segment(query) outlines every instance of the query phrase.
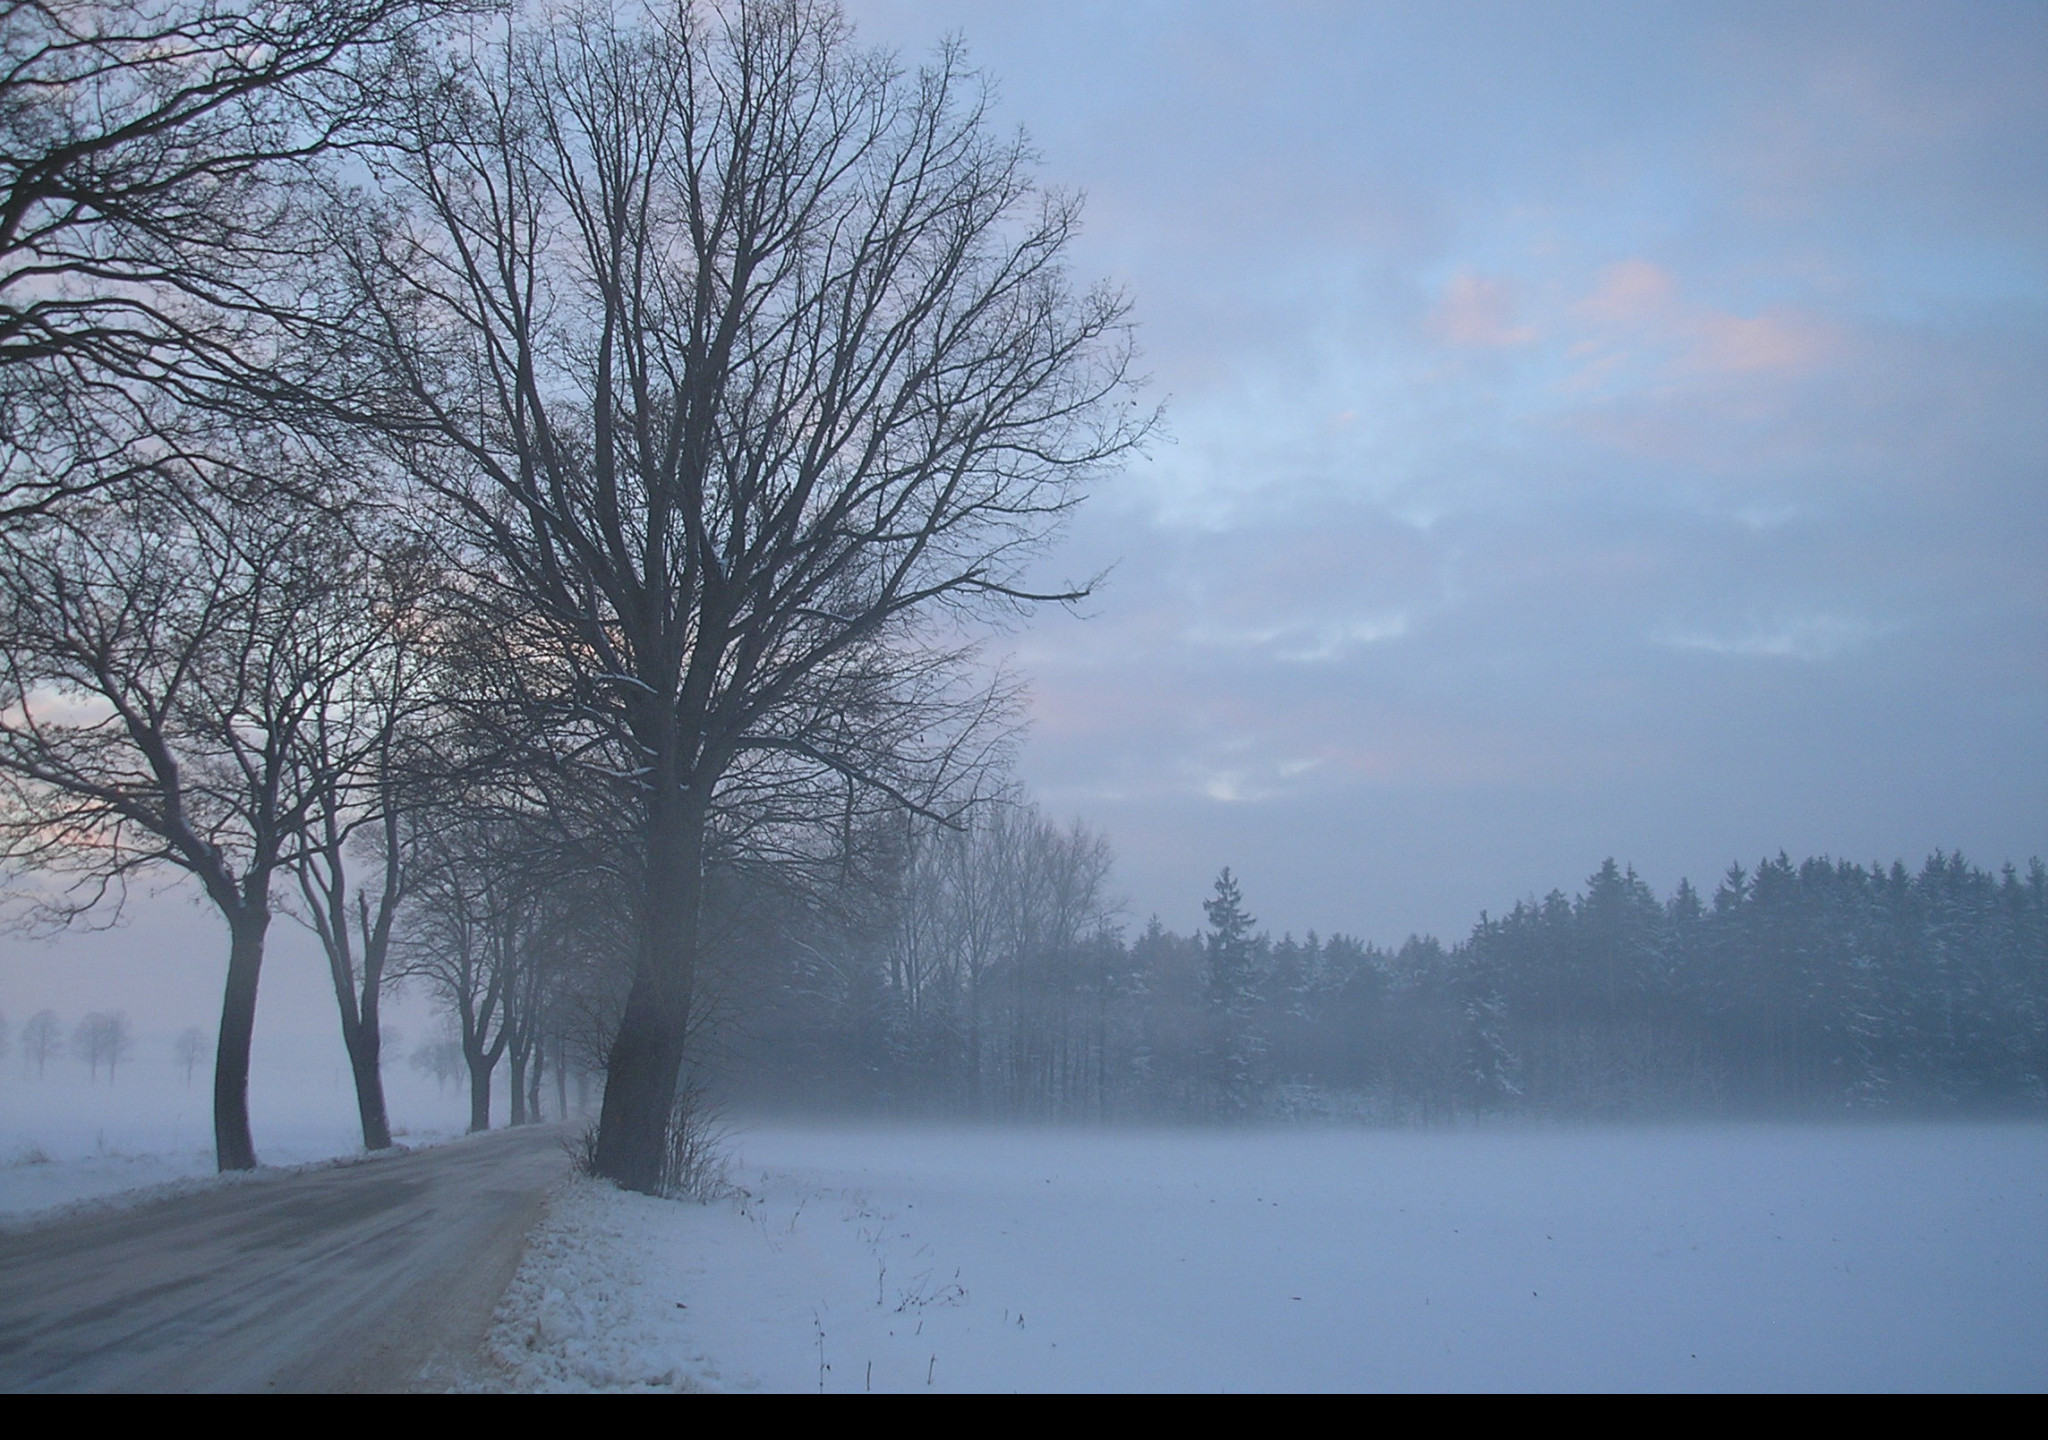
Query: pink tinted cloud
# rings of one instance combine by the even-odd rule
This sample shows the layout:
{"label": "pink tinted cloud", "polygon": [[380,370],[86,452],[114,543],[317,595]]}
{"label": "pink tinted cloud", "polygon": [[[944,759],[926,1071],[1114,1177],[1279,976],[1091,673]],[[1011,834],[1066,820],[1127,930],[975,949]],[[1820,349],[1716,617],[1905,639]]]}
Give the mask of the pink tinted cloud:
{"label": "pink tinted cloud", "polygon": [[1606,267],[1592,292],[1577,307],[1583,317],[1600,326],[1647,327],[1667,322],[1676,305],[1677,281],[1666,268],[1644,259],[1628,259]]}
{"label": "pink tinted cloud", "polygon": [[1695,318],[1695,342],[1687,357],[1691,368],[1716,374],[1734,374],[1758,371],[1803,372],[1813,369],[1831,352],[1833,336],[1818,321],[1787,311],[1772,311],[1748,317],[1708,311]]}
{"label": "pink tinted cloud", "polygon": [[1540,338],[1535,327],[1518,323],[1517,298],[1512,282],[1482,275],[1466,268],[1453,275],[1431,320],[1432,328],[1442,341],[1454,346],[1476,348],[1501,348],[1530,344]]}
{"label": "pink tinted cloud", "polygon": [[1587,361],[1575,379],[1575,389],[1598,380],[1625,360],[1648,360],[1668,378],[1810,373],[1823,365],[1837,349],[1835,334],[1818,318],[1784,307],[1747,315],[1688,300],[1671,270],[1646,259],[1632,258],[1606,267],[1591,291],[1572,308],[1584,333],[1568,350]]}

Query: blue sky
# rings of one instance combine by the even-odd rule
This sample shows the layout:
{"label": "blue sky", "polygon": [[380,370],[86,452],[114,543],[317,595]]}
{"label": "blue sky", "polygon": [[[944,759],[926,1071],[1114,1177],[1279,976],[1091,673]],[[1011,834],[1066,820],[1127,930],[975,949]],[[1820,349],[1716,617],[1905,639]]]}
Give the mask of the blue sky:
{"label": "blue sky", "polygon": [[2048,6],[1007,4],[865,2],[849,7],[865,38],[917,57],[950,31],[998,81],[1001,121],[1029,128],[1049,182],[1085,191],[1090,223],[1075,268],[1128,286],[1169,437],[1089,503],[1058,560],[1073,575],[1116,566],[1083,620],[1048,615],[1006,643],[1034,685],[1025,779],[1056,814],[1083,816],[1112,836],[1133,913],[1189,928],[1214,870],[1232,864],[1267,923],[1396,940],[1412,929],[1460,935],[1481,909],[1578,881],[1611,853],[1663,887],[1778,850],[1914,860],[1940,845],[1995,865],[2048,847]]}
{"label": "blue sky", "polygon": [[[1941,846],[1990,864],[2048,854],[2048,76],[2048,5],[1283,5],[853,2],[862,37],[918,57],[951,31],[999,81],[1001,123],[1028,125],[1050,181],[1086,191],[1090,218],[1075,269],[1127,285],[1170,436],[1086,505],[1054,563],[1068,576],[1116,568],[1082,618],[1049,613],[1001,643],[1034,684],[1023,778],[1056,816],[1085,818],[1112,837],[1131,916],[1193,930],[1215,871],[1235,867],[1254,913],[1275,929],[1464,935],[1480,910],[1578,883],[1611,853],[1664,889],[1776,851],[1915,861]],[[42,944],[0,936],[0,1006],[15,1020],[48,1003],[71,1016],[115,998],[165,1031],[212,1021],[223,941],[215,918],[170,896],[137,905],[126,928]],[[311,942],[280,922],[264,983],[263,1044],[332,1043],[332,1000]],[[416,996],[396,1016],[416,1036],[432,1023]]]}

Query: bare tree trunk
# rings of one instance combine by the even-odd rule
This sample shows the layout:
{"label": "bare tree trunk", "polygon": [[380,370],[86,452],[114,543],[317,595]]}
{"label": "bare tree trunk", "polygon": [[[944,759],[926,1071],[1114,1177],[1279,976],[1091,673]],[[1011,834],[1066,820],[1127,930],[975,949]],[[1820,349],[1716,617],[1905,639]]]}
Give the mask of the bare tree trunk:
{"label": "bare tree trunk", "polygon": [[645,886],[646,919],[638,964],[609,1058],[598,1133],[596,1171],[626,1188],[652,1194],[660,1189],[667,1133],[688,1030],[700,925],[703,872],[704,815],[700,805],[655,802]]}
{"label": "bare tree trunk", "polygon": [[331,975],[336,991],[345,1048],[350,1059],[364,1148],[371,1151],[389,1148],[392,1144],[386,1102],[381,1080],[380,975],[366,962],[366,977],[360,997],[355,994],[352,976],[331,945],[327,948]]}
{"label": "bare tree trunk", "polygon": [[348,1047],[351,1061],[364,1146],[368,1150],[388,1149],[393,1144],[381,1076],[381,1042],[376,999],[373,993],[367,1000],[366,1012],[356,1029],[357,1033]]}
{"label": "bare tree trunk", "polygon": [[217,1047],[214,1088],[214,1116],[218,1171],[252,1170],[258,1165],[248,1118],[247,1096],[250,1056],[259,976],[270,914],[263,906],[248,906],[229,916],[231,947]]}
{"label": "bare tree trunk", "polygon": [[982,1118],[982,1045],[979,982],[971,979],[969,989],[967,1073],[969,1113],[977,1119]]}
{"label": "bare tree trunk", "polygon": [[509,1125],[516,1127],[523,1126],[530,1122],[527,1112],[527,1065],[523,1046],[514,1044],[509,1051],[510,1078],[509,1091]]}
{"label": "bare tree trunk", "polygon": [[679,1076],[683,1049],[680,1038],[687,1025],[688,995],[673,973],[661,973],[658,961],[644,962],[636,974],[610,1056],[600,1116],[597,1170],[623,1187],[652,1194],[659,1190],[667,1123]]}
{"label": "bare tree trunk", "polygon": [[469,1133],[485,1132],[490,1129],[490,1094],[492,1075],[497,1057],[476,1047],[465,1046],[465,1056],[470,1082],[470,1108]]}

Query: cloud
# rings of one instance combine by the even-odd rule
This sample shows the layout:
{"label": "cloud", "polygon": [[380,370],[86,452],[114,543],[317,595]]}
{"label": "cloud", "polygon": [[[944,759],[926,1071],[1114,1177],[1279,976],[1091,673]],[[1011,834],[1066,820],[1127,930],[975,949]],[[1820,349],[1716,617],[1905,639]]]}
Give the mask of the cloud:
{"label": "cloud", "polygon": [[2039,849],[2048,451],[2041,253],[2048,94],[2038,83],[2042,7],[1884,10],[1863,26],[1780,8],[1628,7],[1469,26],[1441,7],[1185,7],[1165,26],[1151,7],[1018,7],[964,0],[858,0],[903,8],[915,43],[959,24],[1045,150],[1049,176],[1089,192],[1091,221],[1075,266],[1128,282],[1174,437],[1078,514],[1066,567],[1118,567],[1084,622],[1049,616],[1020,640],[1038,722],[1021,761],[1032,783],[1110,829],[1140,913],[1194,895],[1219,863],[1262,874],[1262,901],[1289,923],[1457,924],[1520,887],[1567,883],[1610,851],[1696,876],[1753,849]]}
{"label": "cloud", "polygon": [[14,727],[33,722],[41,726],[70,729],[90,729],[105,725],[115,717],[115,707],[103,697],[68,688],[39,686],[0,712],[0,726]]}
{"label": "cloud", "polygon": [[1833,339],[1827,329],[1812,319],[1788,312],[1766,313],[1747,317],[1704,310],[1692,319],[1693,343],[1685,361],[1689,368],[1705,373],[1730,374],[1760,371],[1795,372],[1811,369],[1830,354]]}
{"label": "cloud", "polygon": [[1652,379],[1665,383],[1676,380],[1770,374],[1780,376],[1813,372],[1839,351],[1839,334],[1815,316],[1781,306],[1746,315],[1688,299],[1672,270],[1647,259],[1633,258],[1607,265],[1592,288],[1572,309],[1581,328],[1569,351],[1583,360],[1571,388],[1589,388],[1632,364],[1647,368]]}
{"label": "cloud", "polygon": [[1667,323],[1676,308],[1677,282],[1668,270],[1646,259],[1634,258],[1607,265],[1592,291],[1576,307],[1586,319],[1598,326],[1649,329]]}
{"label": "cloud", "polygon": [[1464,348],[1504,348],[1532,344],[1540,338],[1535,327],[1517,323],[1517,290],[1511,281],[1484,276],[1468,269],[1460,269],[1448,281],[1442,298],[1431,318],[1431,328],[1445,343]]}
{"label": "cloud", "polygon": [[1411,619],[1406,609],[1388,613],[1363,616],[1342,620],[1303,620],[1274,625],[1234,628],[1197,624],[1184,631],[1183,640],[1196,647],[1264,650],[1271,658],[1288,663],[1320,663],[1336,660],[1359,647],[1402,638],[1410,632]]}
{"label": "cloud", "polygon": [[1852,618],[1827,613],[1787,618],[1749,626],[1734,632],[1663,632],[1654,637],[1660,643],[1674,648],[1727,656],[1816,662],[1834,659],[1852,652],[1883,633],[1883,628]]}

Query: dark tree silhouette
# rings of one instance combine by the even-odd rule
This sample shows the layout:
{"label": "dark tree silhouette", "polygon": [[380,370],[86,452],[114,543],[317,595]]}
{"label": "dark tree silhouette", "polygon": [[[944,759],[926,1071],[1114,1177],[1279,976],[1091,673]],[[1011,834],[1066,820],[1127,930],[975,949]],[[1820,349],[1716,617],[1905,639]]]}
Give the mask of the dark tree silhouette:
{"label": "dark tree silhouette", "polygon": [[230,949],[216,1054],[214,1109],[218,1161],[224,1171],[257,1163],[246,1116],[248,1063],[258,981],[273,905],[272,886],[302,846],[314,795],[298,781],[302,748],[338,682],[377,653],[382,639],[360,605],[366,556],[331,513],[248,496],[231,502],[216,485],[199,484],[126,493],[118,505],[98,504],[86,523],[36,527],[0,551],[0,855],[73,882],[37,897],[44,916],[64,923],[113,898],[138,870],[167,866],[189,873],[229,927]]}
{"label": "dark tree silhouette", "polygon": [[364,1145],[374,1151],[392,1145],[383,1084],[381,1007],[400,910],[421,875],[423,811],[446,789],[453,747],[435,745],[447,715],[428,637],[431,624],[424,601],[433,576],[418,550],[360,521],[352,527],[371,563],[348,566],[334,578],[349,584],[356,629],[347,639],[349,663],[321,666],[320,694],[292,751],[291,786],[305,798],[304,830],[291,862],[299,914],[316,934],[326,957],[354,1082]]}
{"label": "dark tree silhouette", "polygon": [[312,157],[358,139],[382,89],[375,77],[392,46],[452,5],[433,0],[161,0],[115,6],[83,0],[8,0],[0,6],[0,525],[46,509],[63,497],[131,477],[158,457],[153,395],[167,389],[189,398],[238,373],[263,352],[276,276],[298,269],[292,181]]}
{"label": "dark tree silhouette", "polygon": [[91,1081],[96,1083],[100,1066],[105,1065],[110,1082],[116,1078],[119,1062],[133,1051],[133,1035],[125,1012],[91,1012],[81,1020],[73,1035],[72,1046],[77,1058],[87,1064]]}
{"label": "dark tree silhouette", "polygon": [[39,1080],[44,1077],[49,1058],[61,1049],[61,1024],[55,1011],[44,1009],[31,1016],[24,1022],[21,1037],[24,1067],[33,1062]]}
{"label": "dark tree silhouette", "polygon": [[1079,496],[1078,483],[1138,443],[1150,420],[1130,408],[1124,302],[1109,291],[1073,292],[1060,265],[1079,218],[1074,201],[1036,189],[1024,143],[991,134],[979,87],[954,49],[913,75],[857,47],[834,4],[748,0],[728,6],[667,6],[632,24],[598,10],[516,28],[506,48],[471,47],[419,72],[399,96],[395,149],[378,174],[388,205],[359,207],[333,247],[349,264],[335,351],[302,396],[383,433],[442,514],[501,659],[536,752],[608,794],[613,831],[636,860],[632,978],[612,1043],[595,1159],[599,1171],[633,1188],[655,1189],[697,992],[707,869],[714,851],[775,853],[855,800],[944,814],[996,752],[1007,692],[971,682],[961,622],[1080,590],[1028,584],[1025,567]]}
{"label": "dark tree silhouette", "polygon": [[[730,1082],[752,1098],[799,1101],[822,1092],[857,1106],[999,1115],[1348,1116],[1434,1124],[1459,1115],[1508,1113],[1611,1118],[1669,1115],[1817,1115],[1884,1108],[1899,1113],[2039,1113],[2048,1103],[2048,870],[2039,861],[1990,873],[1940,852],[1918,869],[1779,857],[1733,871],[1709,904],[1685,882],[1662,904],[1628,867],[1604,862],[1575,897],[1558,892],[1482,919],[1460,945],[1414,936],[1392,951],[1345,936],[1257,936],[1232,878],[1208,899],[1210,932],[1179,937],[1154,920],[1127,943],[1112,932],[1013,949],[1007,940],[1054,851],[1005,843],[998,814],[966,836],[939,836],[847,883],[879,891],[874,909],[848,903],[759,926],[748,942],[775,957],[776,988],[748,1013]],[[972,853],[983,862],[963,871],[934,857]],[[989,934],[988,961],[969,971],[980,933]],[[968,1015],[986,1040],[978,1051],[964,1044]],[[971,1064],[992,1084],[966,1084]]]}
{"label": "dark tree silhouette", "polygon": [[172,1044],[174,1058],[182,1073],[185,1084],[189,1088],[196,1068],[207,1048],[207,1041],[204,1031],[194,1025],[181,1031]]}
{"label": "dark tree silhouette", "polygon": [[1214,894],[1202,904],[1211,930],[1205,938],[1207,975],[1205,1080],[1211,1108],[1219,1115],[1232,1116],[1245,1114],[1251,1106],[1258,1038],[1253,1026],[1258,997],[1252,928],[1257,922],[1243,908],[1241,888],[1227,866],[1214,883]]}

